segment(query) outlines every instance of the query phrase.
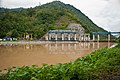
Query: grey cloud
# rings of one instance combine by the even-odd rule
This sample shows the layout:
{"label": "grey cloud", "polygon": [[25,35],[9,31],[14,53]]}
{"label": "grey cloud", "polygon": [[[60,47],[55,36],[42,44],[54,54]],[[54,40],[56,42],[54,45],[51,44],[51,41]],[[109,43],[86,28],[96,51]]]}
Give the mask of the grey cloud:
{"label": "grey cloud", "polygon": [[1,5],[8,8],[12,8],[23,7],[31,7],[36,6],[40,3],[38,1],[40,0],[16,0],[18,1],[14,0],[3,0]]}
{"label": "grey cloud", "polygon": [[101,14],[101,17],[105,19],[105,22],[103,23],[106,23],[108,28],[109,28],[110,31],[120,31],[120,26],[119,28],[120,22],[120,2],[119,4],[120,0],[110,0],[108,4],[104,9]]}
{"label": "grey cloud", "polygon": [[0,7],[2,7],[2,0],[0,0]]}

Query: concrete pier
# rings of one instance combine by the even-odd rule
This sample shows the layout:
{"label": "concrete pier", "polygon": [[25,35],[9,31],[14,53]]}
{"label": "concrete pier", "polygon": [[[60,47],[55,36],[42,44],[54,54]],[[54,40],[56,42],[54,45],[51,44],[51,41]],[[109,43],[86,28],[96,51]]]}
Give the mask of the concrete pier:
{"label": "concrete pier", "polygon": [[95,41],[95,35],[93,33],[93,41]]}
{"label": "concrete pier", "polygon": [[70,34],[68,34],[68,39],[70,42]]}
{"label": "concrete pier", "polygon": [[60,40],[63,41],[67,41],[65,40],[72,41],[70,40],[79,41],[89,41],[90,39],[90,34],[84,34],[86,33],[82,34],[81,34],[75,31],[69,30],[51,30],[48,34],[48,40],[52,41],[50,40],[56,41]]}
{"label": "concrete pier", "polygon": [[[120,34],[120,32],[92,32],[93,36],[93,41],[95,41],[95,35],[99,36],[98,37],[98,41],[100,41],[100,35],[104,35],[109,36],[107,38],[107,41],[111,41],[111,35],[114,35],[112,34],[117,35],[119,36]],[[104,36],[104,37],[105,37],[106,36]],[[103,40],[102,39],[102,41],[103,41]],[[105,41],[106,41],[106,40],[105,39]]]}
{"label": "concrete pier", "polygon": [[57,41],[57,33],[55,36],[55,40]]}
{"label": "concrete pier", "polygon": [[51,34],[47,35],[50,37],[47,39],[51,40]]}
{"label": "concrete pier", "polygon": [[64,34],[62,34],[62,42],[64,39]]}
{"label": "concrete pier", "polygon": [[110,34],[108,34],[108,41],[110,41]]}
{"label": "concrete pier", "polygon": [[100,41],[100,35],[98,33],[97,37],[98,35],[98,41]]}
{"label": "concrete pier", "polygon": [[74,34],[74,40],[76,40],[76,34]]}

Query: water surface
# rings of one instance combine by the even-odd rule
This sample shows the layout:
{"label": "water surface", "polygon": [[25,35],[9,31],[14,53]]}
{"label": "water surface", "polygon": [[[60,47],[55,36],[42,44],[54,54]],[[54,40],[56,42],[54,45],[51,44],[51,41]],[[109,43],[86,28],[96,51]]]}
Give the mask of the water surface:
{"label": "water surface", "polygon": [[50,64],[65,63],[76,60],[78,58],[85,56],[91,52],[98,49],[102,48],[109,47],[115,44],[116,43],[104,42],[82,42],[78,43],[57,43],[41,44],[18,44],[20,45],[16,44],[0,44],[0,68],[1,70],[7,68],[11,67],[12,66],[22,66],[26,65],[30,66],[32,65],[36,65],[40,66],[45,63],[48,64]]}

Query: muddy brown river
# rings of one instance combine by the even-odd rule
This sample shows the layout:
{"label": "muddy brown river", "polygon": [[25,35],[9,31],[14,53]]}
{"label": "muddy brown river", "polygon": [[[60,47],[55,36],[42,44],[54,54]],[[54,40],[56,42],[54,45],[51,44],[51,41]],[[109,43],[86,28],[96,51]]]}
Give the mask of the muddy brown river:
{"label": "muddy brown river", "polygon": [[2,70],[8,68],[12,66],[20,66],[29,65],[27,66],[35,65],[42,66],[42,64],[47,63],[45,64],[50,64],[65,63],[76,60],[78,58],[85,56],[93,51],[94,51],[101,48],[110,47],[114,45],[116,43],[104,42],[81,42],[79,43],[57,43],[41,44],[18,44],[20,45],[16,44],[0,44],[0,70]]}

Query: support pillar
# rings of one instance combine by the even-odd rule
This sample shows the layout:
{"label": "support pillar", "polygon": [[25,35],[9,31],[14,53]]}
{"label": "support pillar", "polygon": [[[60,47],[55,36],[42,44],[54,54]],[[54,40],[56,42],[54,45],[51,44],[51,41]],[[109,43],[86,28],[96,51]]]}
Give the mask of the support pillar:
{"label": "support pillar", "polygon": [[84,37],[85,38],[83,34],[83,41],[85,40]]}
{"label": "support pillar", "polygon": [[84,41],[84,35],[82,35],[81,38],[82,41]]}
{"label": "support pillar", "polygon": [[93,41],[95,41],[95,35],[93,33]]}
{"label": "support pillar", "polygon": [[55,40],[57,41],[57,33],[55,36]]}
{"label": "support pillar", "polygon": [[90,41],[90,35],[88,35],[88,41]]}
{"label": "support pillar", "polygon": [[48,36],[45,36],[45,40],[48,40]]}
{"label": "support pillar", "polygon": [[62,34],[62,40],[64,40],[64,34]]}
{"label": "support pillar", "polygon": [[68,40],[70,40],[70,34],[68,34]]}
{"label": "support pillar", "polygon": [[49,40],[51,40],[51,34],[47,34],[49,35]]}
{"label": "support pillar", "polygon": [[79,35],[79,41],[81,41],[81,35]]}
{"label": "support pillar", "polygon": [[100,35],[98,33],[98,41],[100,41]]}
{"label": "support pillar", "polygon": [[89,41],[89,36],[87,34],[86,41]]}
{"label": "support pillar", "polygon": [[108,34],[108,41],[110,41],[110,34]]}
{"label": "support pillar", "polygon": [[86,35],[82,36],[84,37],[84,41],[86,41]]}
{"label": "support pillar", "polygon": [[74,36],[74,40],[76,40],[76,33]]}

